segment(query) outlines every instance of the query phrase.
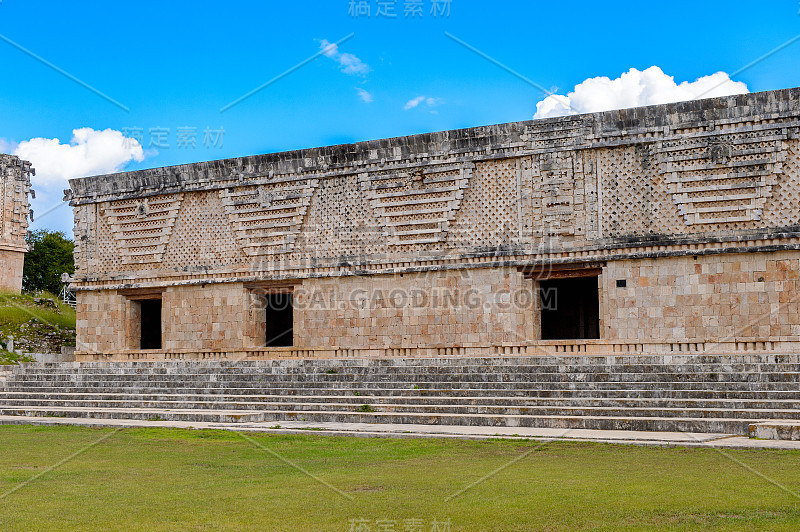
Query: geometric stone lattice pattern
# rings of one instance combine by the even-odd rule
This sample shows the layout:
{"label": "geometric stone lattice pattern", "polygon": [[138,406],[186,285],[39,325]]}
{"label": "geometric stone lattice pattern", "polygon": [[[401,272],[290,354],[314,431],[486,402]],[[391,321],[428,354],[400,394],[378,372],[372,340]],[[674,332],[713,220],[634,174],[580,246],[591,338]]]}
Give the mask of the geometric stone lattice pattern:
{"label": "geometric stone lattice pattern", "polygon": [[520,215],[518,193],[517,160],[484,161],[476,165],[470,185],[467,189],[460,209],[454,218],[446,243],[446,248],[463,250],[472,249],[501,249],[519,242],[520,231],[519,227]]}
{"label": "geometric stone lattice pattern", "polygon": [[741,133],[715,134],[658,142],[659,169],[669,187],[673,202],[677,205],[686,225],[693,226],[704,224],[727,224],[739,222],[751,222],[760,220],[765,205],[776,183],[776,174],[781,172],[786,153],[784,143],[787,138],[786,131],[772,130],[767,132],[751,131]]}
{"label": "geometric stone lattice pattern", "polygon": [[460,165],[416,169],[409,172],[400,172],[369,174],[365,173],[359,176],[362,188],[388,239],[389,245],[396,246],[439,243],[445,239],[451,222],[460,207],[462,198],[471,178],[474,165]]}
{"label": "geometric stone lattice pattern", "polygon": [[169,243],[173,228],[183,197],[183,193],[175,193],[134,200],[113,201],[107,204],[101,215],[106,217],[111,227],[123,264],[141,264],[161,262],[167,245]]}
{"label": "geometric stone lattice pattern", "polygon": [[682,232],[684,226],[678,215],[677,210],[667,198],[668,192],[661,176],[654,172],[652,157],[652,144],[611,148],[597,149],[597,160],[599,187],[602,196],[601,203],[601,217],[602,237],[618,237],[624,235],[647,235],[658,233]]}
{"label": "geometric stone lattice pattern", "polygon": [[304,249],[307,256],[313,258],[331,258],[336,257],[359,258],[370,256],[385,255],[388,251],[383,231],[364,198],[355,173],[321,180],[318,188],[310,204],[303,228],[302,238],[296,245],[292,258],[300,258]]}
{"label": "geometric stone lattice pattern", "polygon": [[[76,270],[85,268],[91,271],[119,271],[122,264],[122,259],[118,250],[110,220],[101,216],[94,216],[101,208],[102,204],[96,209],[86,212],[87,220],[76,220],[75,240],[85,243],[83,246],[76,246],[75,258],[76,262]],[[82,264],[83,254],[76,253],[80,249],[87,250],[86,264]]]}
{"label": "geometric stone lattice pattern", "polygon": [[235,236],[217,194],[213,190],[185,195],[175,225],[170,242],[164,255],[163,267],[184,267],[190,264],[219,265],[230,265],[244,262],[245,257],[237,244]]}
{"label": "geometric stone lattice pattern", "polygon": [[794,225],[800,225],[800,142],[796,139],[787,140],[786,159],[782,165],[782,172],[777,175],[778,179],[762,216],[762,223],[769,227],[780,227]]}
{"label": "geometric stone lattice pattern", "polygon": [[316,179],[295,179],[265,183],[260,185],[227,188],[220,191],[220,196],[240,247],[247,256],[260,256],[290,253],[302,228],[303,221],[315,190],[320,182]]}

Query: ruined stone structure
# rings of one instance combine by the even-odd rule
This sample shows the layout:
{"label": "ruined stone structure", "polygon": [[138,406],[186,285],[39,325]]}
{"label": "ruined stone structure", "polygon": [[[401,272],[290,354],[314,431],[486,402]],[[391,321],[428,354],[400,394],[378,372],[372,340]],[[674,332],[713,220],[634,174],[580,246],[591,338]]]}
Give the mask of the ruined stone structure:
{"label": "ruined stone structure", "polygon": [[[519,355],[546,353],[615,353],[798,352],[800,337],[800,89],[785,90],[509,124],[76,179],[70,182],[75,215],[78,358],[82,360],[312,358]],[[27,191],[22,177],[17,195]]]}
{"label": "ruined stone structure", "polygon": [[30,212],[28,196],[31,192],[31,184],[30,177],[34,172],[29,162],[21,160],[15,156],[0,154],[0,291],[21,292],[24,256],[27,249],[25,238],[28,226],[28,219]]}

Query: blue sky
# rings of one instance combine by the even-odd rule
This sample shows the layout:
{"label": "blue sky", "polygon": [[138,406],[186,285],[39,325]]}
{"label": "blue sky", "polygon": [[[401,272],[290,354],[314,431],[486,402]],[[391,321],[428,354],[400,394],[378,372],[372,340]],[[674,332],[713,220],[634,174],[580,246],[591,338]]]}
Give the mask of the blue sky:
{"label": "blue sky", "polygon": [[[74,129],[141,131],[144,158],[118,165],[120,169],[145,168],[529,119],[545,94],[444,35],[451,34],[549,90],[564,95],[586,79],[601,76],[616,78],[633,67],[640,70],[656,65],[679,84],[721,71],[731,74],[800,33],[797,1],[749,2],[559,2],[451,0],[448,16],[430,14],[433,0],[382,2],[394,6],[396,18],[377,17],[380,1],[368,0],[370,16],[351,16],[349,0],[289,2],[148,1],[126,2],[4,0],[0,1],[0,64],[3,72],[0,93],[0,146],[11,152],[18,143],[39,137],[69,143]],[[733,77],[754,91],[800,86],[800,40]],[[40,193],[33,206],[40,214],[58,202],[65,180],[44,173],[33,180]],[[320,51],[322,41],[335,42],[353,33],[346,42],[223,112],[219,109]],[[71,213],[65,207],[39,219],[33,226],[71,231]],[[122,109],[15,47],[10,40],[130,109]],[[194,128],[196,148],[178,147],[179,128]],[[208,147],[203,143],[205,130],[224,131],[222,141]],[[406,4],[421,3],[422,17],[405,18]],[[153,145],[151,130],[169,131],[160,147]]]}

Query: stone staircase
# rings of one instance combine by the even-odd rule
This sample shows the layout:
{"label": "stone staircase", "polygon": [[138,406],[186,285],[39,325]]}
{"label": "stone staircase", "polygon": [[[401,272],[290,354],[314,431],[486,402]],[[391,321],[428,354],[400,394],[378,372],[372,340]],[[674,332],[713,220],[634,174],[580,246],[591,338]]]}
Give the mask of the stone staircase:
{"label": "stone staircase", "polygon": [[121,362],[29,364],[14,368],[0,384],[0,415],[77,418],[180,421],[184,422],[257,423],[292,421],[351,423],[386,423],[687,432],[708,432],[747,435],[751,424],[765,420],[800,421],[800,354],[756,354],[686,355],[560,356],[412,359]]}

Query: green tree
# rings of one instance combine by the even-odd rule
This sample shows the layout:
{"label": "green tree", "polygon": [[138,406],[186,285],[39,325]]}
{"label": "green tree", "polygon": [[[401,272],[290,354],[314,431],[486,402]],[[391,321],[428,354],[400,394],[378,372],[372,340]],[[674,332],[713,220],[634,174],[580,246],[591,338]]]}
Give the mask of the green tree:
{"label": "green tree", "polygon": [[74,261],[73,257],[74,243],[63,232],[41,229],[29,232],[26,238],[28,245],[28,251],[25,257],[23,272],[23,290],[30,292],[45,290],[57,295],[62,287],[61,274],[65,273],[74,274]]}

